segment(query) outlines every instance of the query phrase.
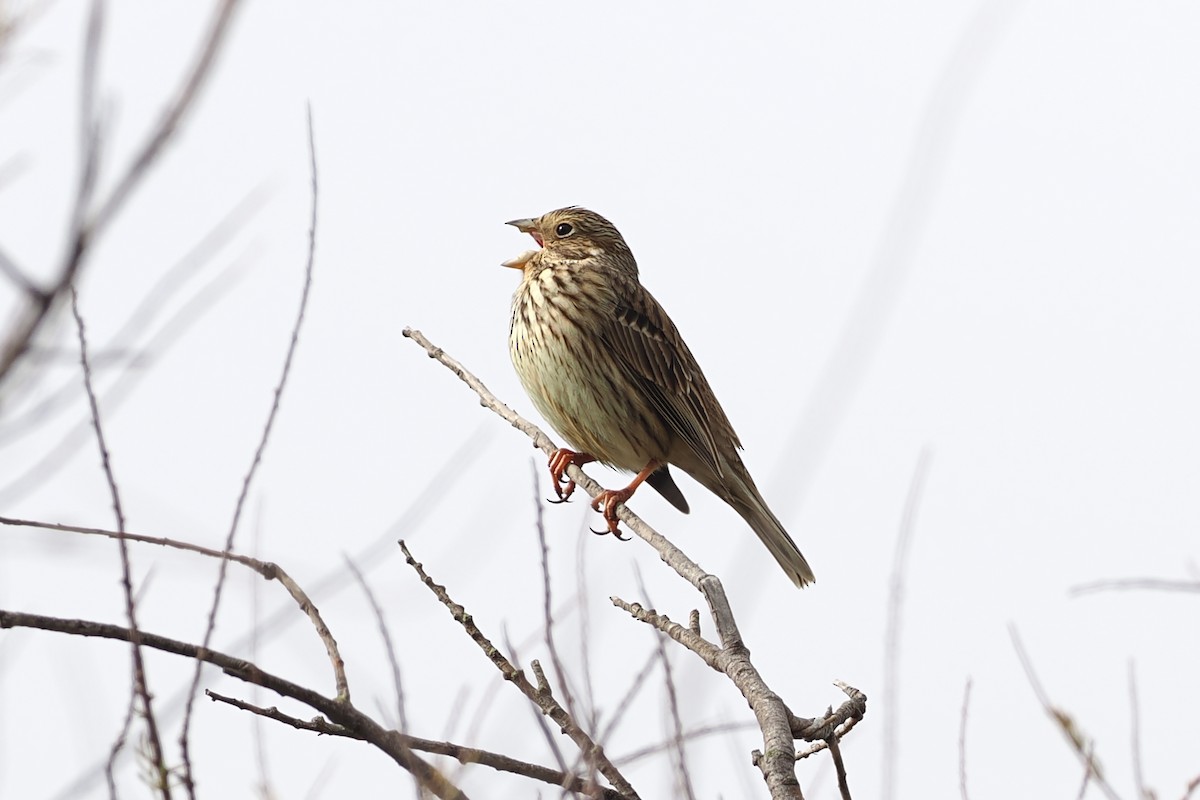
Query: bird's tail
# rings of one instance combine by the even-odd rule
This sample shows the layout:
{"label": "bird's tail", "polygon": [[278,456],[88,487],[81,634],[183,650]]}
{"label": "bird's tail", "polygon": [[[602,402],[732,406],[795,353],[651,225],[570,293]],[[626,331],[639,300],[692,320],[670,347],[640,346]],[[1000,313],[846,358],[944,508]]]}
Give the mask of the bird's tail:
{"label": "bird's tail", "polygon": [[716,477],[708,471],[692,473],[694,477],[723,499],[743,517],[796,586],[801,588],[816,581],[813,572],[800,550],[778,519],[769,508],[744,468],[738,469],[728,468],[724,479]]}
{"label": "bird's tail", "polygon": [[748,503],[737,497],[731,504],[747,522],[796,586],[800,588],[815,582],[815,575],[798,547],[779,521],[766,505],[760,496],[753,496]]}

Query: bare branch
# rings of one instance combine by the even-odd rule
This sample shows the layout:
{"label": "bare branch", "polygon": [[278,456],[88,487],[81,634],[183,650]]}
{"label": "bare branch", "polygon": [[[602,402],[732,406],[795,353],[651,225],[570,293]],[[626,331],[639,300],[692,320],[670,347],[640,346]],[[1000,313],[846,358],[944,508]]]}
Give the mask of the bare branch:
{"label": "bare branch", "polygon": [[[526,706],[533,718],[554,759],[560,770],[565,772],[569,769],[561,747],[540,707],[534,704]],[[552,689],[539,660],[534,659],[530,662],[538,692],[548,696],[552,693]],[[506,629],[503,634],[505,648],[510,655],[512,663],[523,663],[519,650],[510,640]]]}
{"label": "bare branch", "polygon": [[[166,764],[157,721],[154,711],[139,640],[133,584],[128,549],[124,538],[117,538],[122,574],[121,582],[129,627],[133,634],[131,645],[132,682],[129,713],[111,749],[108,765],[110,788],[114,786],[111,774],[113,764],[124,743],[135,704],[140,704],[141,713],[146,725],[146,741],[155,774],[151,782],[165,800],[171,797],[169,771]],[[85,393],[88,399],[92,422],[119,532],[125,532],[126,521],[108,447],[106,442],[95,392],[93,387],[91,367],[89,362],[85,323],[79,310],[77,294],[73,286],[71,292],[72,311],[77,329]],[[98,26],[100,3],[93,6],[93,26]]]}
{"label": "bare branch", "polygon": [[1145,784],[1142,767],[1142,756],[1140,734],[1140,714],[1135,665],[1131,659],[1128,665],[1128,687],[1131,719],[1130,726],[1132,771],[1136,790],[1139,800],[1151,800],[1154,796],[1153,792],[1149,791]]}
{"label": "bare branch", "polygon": [[848,785],[848,780],[844,762],[841,755],[838,737],[832,735],[826,742],[832,757],[837,777],[840,794],[843,800],[852,800]]}
{"label": "bare branch", "polygon": [[1010,624],[1009,631],[1014,648],[1022,667],[1039,703],[1047,714],[1052,718],[1085,768],[1084,784],[1081,788],[1081,793],[1086,790],[1087,784],[1093,776],[1103,793],[1111,800],[1119,800],[1119,796],[1104,777],[1099,763],[1094,755],[1094,744],[1078,726],[1074,719],[1066,712],[1054,706],[1039,681],[1015,627]]}
{"label": "bare branch", "polygon": [[[750,660],[720,581],[703,570],[681,551],[622,504],[616,513],[627,527],[657,550],[661,559],[704,595],[715,623],[721,646],[715,655],[704,647],[715,649],[713,645],[672,621],[652,621],[649,616],[642,620],[658,627],[661,622],[665,633],[682,643],[687,639],[700,649],[695,651],[708,663],[731,678],[750,705],[763,732],[765,756],[757,751],[752,755],[754,763],[759,766],[774,799],[802,797],[794,769],[795,753],[788,723],[790,713],[779,697],[767,686]],[[481,403],[530,437],[536,446],[549,456],[557,449],[546,434],[497,399],[481,381],[417,330],[405,328],[402,334],[425,349],[429,356],[446,366],[479,396]],[[602,488],[575,465],[568,467],[568,476],[594,498]],[[632,613],[633,606],[613,597],[613,603]]]}
{"label": "bare branch", "polygon": [[[681,737],[683,741],[691,741],[712,735],[747,730],[756,730],[758,724],[751,722],[727,723],[702,726],[685,731]],[[669,750],[675,746],[675,735],[666,740],[634,750],[615,759],[616,763],[624,765],[629,764],[653,755]]]}
{"label": "bare branch", "polygon": [[239,0],[220,0],[208,30],[202,41],[201,48],[195,63],[160,119],[159,124],[150,132],[123,175],[105,201],[96,211],[89,227],[93,232],[102,229],[111,221],[149,171],[167,144],[176,133],[203,85],[211,73],[211,67],[223,43],[234,12],[239,4]]}
{"label": "bare branch", "polygon": [[[182,339],[183,335],[221,298],[228,294],[241,276],[235,265],[227,268],[209,282],[161,327],[152,334],[154,353],[144,352],[135,360],[125,365],[120,375],[102,396],[106,407],[113,411],[119,407],[148,373],[147,367]],[[89,440],[90,420],[83,420],[66,433],[48,451],[13,480],[0,488],[0,504],[9,504],[41,485],[68,461],[71,454]],[[0,440],[14,438],[20,434],[22,419],[13,419],[0,433]]]}
{"label": "bare branch", "polygon": [[0,249],[0,272],[25,293],[28,297],[36,300],[42,294],[41,290],[20,268],[4,250]]}
{"label": "bare branch", "polygon": [[[388,558],[396,552],[395,540],[398,532],[420,527],[422,520],[435,513],[452,485],[451,476],[461,476],[466,456],[477,452],[494,434],[493,426],[484,424],[464,433],[459,447],[447,454],[446,459],[428,478],[427,482],[413,491],[411,503],[376,538],[352,555],[363,567],[364,575],[388,563]],[[277,638],[287,632],[297,619],[292,608],[285,605],[268,612],[258,625],[243,625],[244,630],[232,638],[226,649],[238,651],[251,647],[255,636],[261,641]],[[102,776],[104,763],[100,761],[81,764],[71,774],[60,777],[65,785],[52,795],[60,800],[71,800],[93,785],[97,777]],[[327,600],[353,584],[353,578],[341,564],[335,564],[310,582],[306,589],[310,597]],[[160,703],[160,709],[166,709],[165,713],[178,717],[185,703],[189,687],[184,687]],[[220,550],[213,551],[219,558]]]}
{"label": "bare branch", "polygon": [[[515,759],[498,753],[463,746],[449,742],[437,741],[411,736],[404,736],[405,741],[411,749],[454,758],[464,765],[479,764],[500,771],[531,778],[571,791],[581,792],[585,789],[583,778]],[[206,695],[213,699],[296,728],[324,735],[338,736],[363,740],[362,736],[339,725],[334,725],[319,717],[306,721],[282,713],[275,708],[261,708],[237,699],[224,696],[210,690],[205,690]],[[604,800],[624,800],[624,796],[612,789],[603,789],[600,797]]]}
{"label": "bare branch", "polygon": [[[528,436],[538,448],[550,456],[557,448],[548,436],[532,423],[526,420],[496,398],[479,379],[469,372],[458,362],[428,340],[420,331],[406,327],[402,334],[425,349],[431,358],[437,360],[449,369],[471,388],[480,397],[481,405],[490,409]],[[618,509],[617,515],[627,527],[658,550],[661,558],[688,582],[699,589],[701,580],[707,574],[671,543],[659,534],[622,504]],[[594,498],[604,489],[577,466],[571,464],[567,471],[567,475]]]}
{"label": "bare branch", "polygon": [[[315,244],[318,202],[318,179],[311,105],[307,114],[307,128],[311,183],[311,209],[308,239],[308,250],[300,302],[278,383],[275,388],[270,410],[250,466],[243,480],[224,548],[226,553],[232,549],[246,499],[270,437],[292,366],[310,294],[315,256]],[[183,781],[190,797],[194,800],[194,787],[189,752],[190,721],[201,678],[201,665],[197,662],[185,708],[181,734],[179,741],[183,759]],[[208,647],[214,632],[225,580],[227,561],[221,560],[203,640],[203,647]],[[335,667],[335,678],[337,682],[337,697],[349,702],[349,689],[338,657]],[[231,10],[234,2],[226,0],[225,8]]]}
{"label": "bare branch", "polygon": [[1095,773],[1095,769],[1097,765],[1094,758],[1094,742],[1088,741],[1085,748],[1086,751],[1084,759],[1084,773],[1078,790],[1076,796],[1076,800],[1083,800],[1086,796],[1088,787]]}
{"label": "bare branch", "polygon": [[836,711],[829,711],[821,718],[805,719],[789,715],[789,722],[793,737],[798,740],[813,742],[813,746],[796,754],[798,760],[828,748],[828,739],[835,738],[840,741],[865,715],[867,698],[864,693],[842,681],[835,681],[834,685],[843,691],[849,699],[843,702]]}
{"label": "bare branch", "polygon": [[[217,666],[227,675],[250,684],[262,687],[307,705],[387,754],[400,766],[418,776],[424,786],[438,797],[447,800],[467,800],[466,795],[451,783],[436,769],[412,752],[403,735],[386,729],[342,699],[326,697],[314,691],[262,670],[254,663],[203,647],[142,631],[137,633],[143,646]],[[129,628],[86,620],[58,618],[0,609],[0,629],[17,628],[32,628],[80,636],[103,638],[129,642],[136,636]]]}
{"label": "bare branch", "polygon": [[960,718],[959,743],[959,779],[961,800],[969,800],[967,785],[966,752],[966,739],[968,712],[972,682],[969,677],[965,683]]}
{"label": "bare branch", "polygon": [[392,674],[394,690],[396,694],[397,720],[400,732],[407,733],[408,727],[404,689],[396,650],[385,619],[382,607],[363,574],[349,555],[343,554],[344,561],[362,590],[376,619],[378,629],[385,648]]}
{"label": "bare branch", "polygon": [[[695,800],[695,791],[691,783],[690,776],[686,761],[686,752],[684,744],[683,722],[680,714],[678,696],[664,635],[656,630],[654,634],[655,646],[662,669],[673,735],[669,740],[671,744],[669,751],[672,757],[677,786],[689,800]],[[651,602],[640,570],[635,568],[639,590],[647,603]]]}
{"label": "bare branch", "polygon": [[[159,313],[170,306],[172,297],[195,276],[222,246],[262,208],[266,193],[261,185],[251,190],[215,223],[184,255],[162,271],[158,278],[139,300],[127,318],[105,345],[102,352],[107,355],[106,365],[115,362],[123,366],[121,377],[110,391],[115,397],[101,396],[110,409],[116,407],[124,393],[117,390],[129,370],[145,369],[166,353],[180,334],[178,320],[185,320],[189,325],[199,317],[194,310],[197,306],[210,307],[212,295],[219,296],[235,287],[241,273],[222,272],[209,287],[200,289],[157,330],[147,337],[147,345],[136,346],[136,339]],[[74,382],[67,382],[27,409],[6,418],[0,430],[0,444],[18,440],[33,433],[55,413],[71,407],[75,389]],[[94,353],[92,357],[94,367],[100,366],[100,358]],[[11,484],[0,491],[6,496],[13,490]],[[31,347],[30,357],[36,357]],[[4,256],[0,252],[0,266]]]}
{"label": "bare branch", "polygon": [[475,624],[473,618],[463,607],[452,600],[444,586],[435,583],[425,572],[423,566],[414,559],[403,540],[399,545],[409,565],[416,571],[422,582],[449,611],[454,618],[500,671],[504,678],[512,683],[547,716],[551,718],[559,727],[577,746],[587,761],[594,762],[601,773],[619,793],[630,798],[638,798],[637,794],[626,779],[604,753],[602,747],[590,738],[550,693],[533,686],[524,675],[523,671],[515,667],[487,638]]}
{"label": "bare branch", "polygon": [[549,552],[543,515],[543,508],[538,491],[538,471],[536,463],[531,460],[532,483],[535,506],[535,527],[539,546],[543,588],[543,641],[550,656],[551,664],[566,705],[567,713],[574,719],[578,718],[573,692],[557,647],[554,635],[554,622],[552,610],[552,592],[549,565]]}
{"label": "bare branch", "polygon": [[1154,578],[1131,578],[1098,581],[1073,587],[1069,590],[1069,594],[1073,596],[1110,591],[1139,590],[1200,593],[1200,581],[1188,580],[1178,580]]}
{"label": "bare branch", "polygon": [[[380,636],[384,646],[392,674],[397,716],[397,725],[400,733],[405,734],[409,732],[404,688],[397,653],[385,619],[383,609],[370,585],[349,554],[343,554],[343,558],[348,568],[363,591],[375,617]],[[420,782],[416,781],[418,797],[421,791]]]}
{"label": "bare branch", "polygon": [[221,702],[242,710],[248,711],[256,715],[288,725],[299,730],[314,732],[320,735],[326,735],[342,737],[365,741],[365,737],[340,725],[333,724],[319,716],[307,721],[282,713],[274,706],[266,708],[220,694],[210,689],[205,689],[204,694],[216,702]]}
{"label": "bare branch", "polygon": [[596,739],[601,742],[606,742],[627,711],[632,707],[633,701],[646,683],[647,679],[657,662],[658,658],[657,653],[652,652],[638,672],[634,675],[626,692],[618,702],[612,715],[601,729]]}
{"label": "bare branch", "polygon": [[904,588],[907,558],[915,525],[916,515],[931,455],[928,447],[923,446],[914,469],[905,503],[899,532],[897,536],[890,579],[884,657],[884,721],[881,780],[881,796],[890,799],[895,793],[895,767],[898,757],[900,647],[903,615]]}
{"label": "bare branch", "polygon": [[98,169],[99,134],[94,111],[95,84],[100,38],[99,18],[100,2],[93,5],[93,24],[88,25],[81,86],[81,169],[65,256],[53,282],[19,312],[18,318],[0,346],[0,388],[15,365],[28,351],[30,343],[70,286],[74,284],[94,240],[113,219],[148,173],[191,109],[225,37],[232,14],[239,0],[222,0],[201,46],[199,56],[157,126],[150,131],[144,143],[108,196],[89,215]]}
{"label": "bare branch", "polygon": [[264,561],[236,553],[217,550],[190,543],[163,537],[154,537],[118,531],[28,520],[0,517],[0,524],[5,525],[102,536],[114,539],[162,546],[199,554],[208,557],[233,562],[254,570],[265,579],[278,581],[285,589],[309,619],[325,647],[333,671],[335,686],[340,686],[346,683],[344,664],[335,639],[316,606],[305,591],[284,568],[273,562]]}

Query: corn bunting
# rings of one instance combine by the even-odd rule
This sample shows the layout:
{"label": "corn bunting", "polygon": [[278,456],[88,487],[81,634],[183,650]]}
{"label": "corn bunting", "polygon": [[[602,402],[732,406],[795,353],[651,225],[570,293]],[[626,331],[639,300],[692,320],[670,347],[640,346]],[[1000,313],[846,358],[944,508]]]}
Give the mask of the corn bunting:
{"label": "corn bunting", "polygon": [[737,452],[742,445],[696,361],[666,312],[639,282],[637,263],[620,233],[608,220],[589,210],[571,207],[508,223],[531,235],[539,247],[503,263],[524,273],[513,299],[509,344],[511,357],[521,382],[541,415],[576,449],[559,449],[549,461],[554,490],[565,501],[576,487],[564,474],[569,464],[582,465],[593,461],[638,474],[625,489],[605,491],[590,504],[606,518],[607,531],[618,535],[617,505],[627,501],[644,481],[685,514],[689,507],[668,468],[674,464],[739,512],[795,584],[801,587],[815,580],[807,561],[762,497]]}

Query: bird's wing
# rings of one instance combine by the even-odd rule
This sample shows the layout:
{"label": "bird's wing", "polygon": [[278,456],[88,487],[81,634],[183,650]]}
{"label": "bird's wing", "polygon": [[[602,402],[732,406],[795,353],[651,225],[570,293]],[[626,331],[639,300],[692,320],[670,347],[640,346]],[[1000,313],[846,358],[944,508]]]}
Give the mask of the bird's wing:
{"label": "bird's wing", "polygon": [[611,322],[605,329],[606,345],[628,370],[646,397],[672,428],[718,476],[723,473],[717,436],[725,438],[736,447],[742,446],[693,356],[673,323],[659,304],[645,289],[638,285],[619,293]]}

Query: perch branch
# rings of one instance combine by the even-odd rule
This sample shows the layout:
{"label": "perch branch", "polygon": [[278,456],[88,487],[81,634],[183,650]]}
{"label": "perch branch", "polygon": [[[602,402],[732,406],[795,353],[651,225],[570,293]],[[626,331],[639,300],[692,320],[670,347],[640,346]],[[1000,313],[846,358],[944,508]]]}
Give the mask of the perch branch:
{"label": "perch branch", "polygon": [[[754,763],[759,766],[773,798],[802,798],[795,774],[795,752],[789,719],[793,718],[780,697],[769,688],[750,660],[719,578],[707,573],[681,551],[622,504],[616,514],[634,533],[655,548],[661,559],[704,595],[713,618],[721,644],[719,648],[696,633],[693,626],[685,627],[638,606],[613,598],[615,604],[694,650],[706,663],[730,677],[750,706],[764,736],[764,753],[754,752]],[[406,327],[402,333],[424,349],[428,355],[448,368],[477,394],[481,404],[527,435],[548,457],[558,449],[547,435],[495,397],[482,382],[461,364],[427,339],[420,331]],[[603,488],[574,464],[566,470],[570,478],[594,498]],[[644,618],[634,613],[636,607]]]}

